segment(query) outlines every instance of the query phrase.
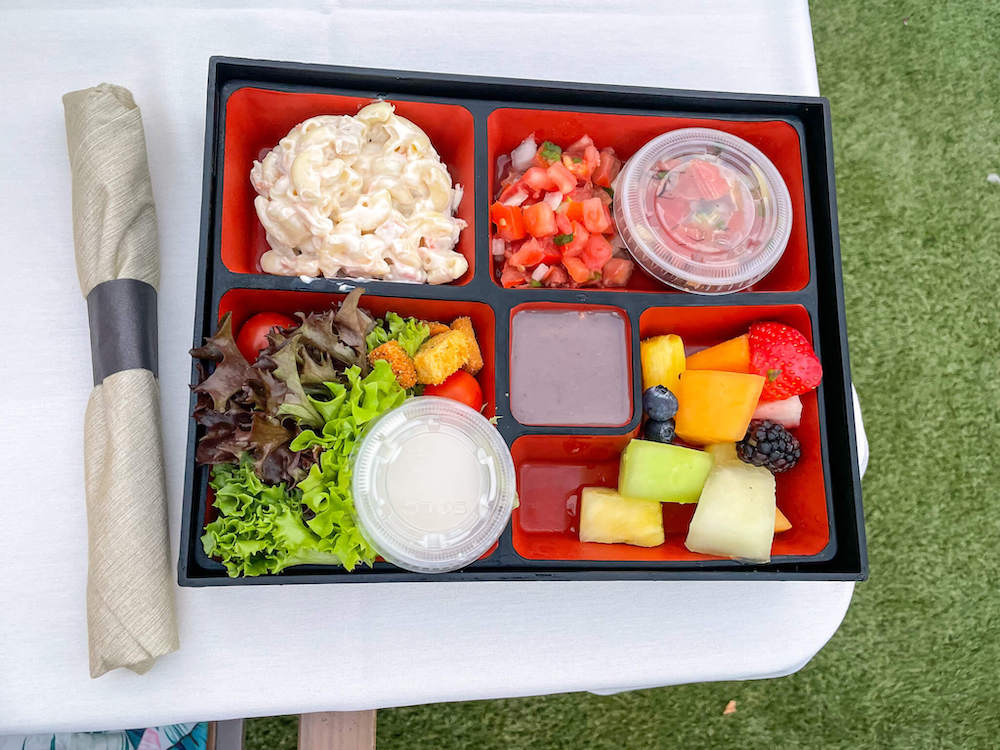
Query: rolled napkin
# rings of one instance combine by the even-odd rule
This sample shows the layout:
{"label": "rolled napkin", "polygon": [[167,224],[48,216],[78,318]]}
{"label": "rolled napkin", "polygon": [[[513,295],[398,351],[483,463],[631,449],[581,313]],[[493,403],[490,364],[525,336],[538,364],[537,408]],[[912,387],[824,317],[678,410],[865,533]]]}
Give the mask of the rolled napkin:
{"label": "rolled napkin", "polygon": [[63,98],[72,180],[74,242],[80,287],[88,303],[94,382],[85,417],[85,470],[89,544],[87,598],[90,675],[95,678],[114,668],[127,667],[140,674],[146,672],[158,657],[179,648],[175,613],[161,440],[157,372],[156,288],[159,280],[157,225],[140,111],[127,88],[106,84],[66,94]]}

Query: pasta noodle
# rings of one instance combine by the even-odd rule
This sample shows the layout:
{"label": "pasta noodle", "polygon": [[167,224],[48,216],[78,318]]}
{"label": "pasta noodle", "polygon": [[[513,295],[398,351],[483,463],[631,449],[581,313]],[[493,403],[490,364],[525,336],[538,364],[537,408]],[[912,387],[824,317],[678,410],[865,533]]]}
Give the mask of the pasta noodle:
{"label": "pasta noodle", "polygon": [[261,161],[255,161],[249,177],[257,194],[254,205],[270,248],[260,259],[264,272],[281,275],[368,278],[438,284],[450,282],[467,272],[467,260],[454,249],[466,223],[453,215],[462,198],[462,186],[453,186],[451,177],[424,131],[413,123],[395,114],[392,104],[380,100],[365,107],[354,116],[323,115],[311,118],[294,127]]}

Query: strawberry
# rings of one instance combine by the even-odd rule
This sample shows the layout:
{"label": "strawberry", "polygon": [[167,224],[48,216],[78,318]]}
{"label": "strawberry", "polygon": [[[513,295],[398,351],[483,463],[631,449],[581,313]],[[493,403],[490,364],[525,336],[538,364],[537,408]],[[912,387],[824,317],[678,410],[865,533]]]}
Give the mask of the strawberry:
{"label": "strawberry", "polygon": [[820,362],[806,338],[798,330],[776,321],[752,324],[749,332],[750,372],[761,375],[766,379],[759,401],[773,401],[785,399],[814,389],[821,382],[822,370]]}

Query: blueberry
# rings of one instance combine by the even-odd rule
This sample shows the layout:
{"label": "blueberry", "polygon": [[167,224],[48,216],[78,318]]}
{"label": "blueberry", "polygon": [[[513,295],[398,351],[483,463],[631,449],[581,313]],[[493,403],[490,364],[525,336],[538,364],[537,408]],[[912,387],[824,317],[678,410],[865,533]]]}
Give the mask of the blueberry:
{"label": "blueberry", "polygon": [[643,395],[643,408],[646,414],[651,420],[664,421],[674,417],[678,409],[678,402],[676,396],[668,389],[660,384],[646,390]]}
{"label": "blueberry", "polygon": [[663,443],[670,443],[674,437],[675,427],[673,418],[662,421],[658,421],[650,419],[645,422],[643,435],[646,440]]}

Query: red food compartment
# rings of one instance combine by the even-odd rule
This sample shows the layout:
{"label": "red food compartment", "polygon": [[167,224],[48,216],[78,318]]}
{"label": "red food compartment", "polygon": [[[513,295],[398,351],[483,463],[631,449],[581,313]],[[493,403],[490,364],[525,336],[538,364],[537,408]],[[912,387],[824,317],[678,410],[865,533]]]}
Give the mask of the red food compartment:
{"label": "red food compartment", "polygon": [[[685,549],[684,541],[695,504],[663,503],[666,540],[662,546],[647,548],[621,544],[580,543],[578,539],[578,506],[581,489],[587,486],[617,486],[620,453],[635,433],[617,436],[578,436],[528,435],[515,440],[512,450],[517,475],[520,506],[513,514],[513,545],[520,556],[536,560],[644,561],[679,562],[717,559]],[[822,459],[822,452],[816,392],[802,395],[803,408],[801,425],[793,431],[803,445],[801,462],[791,471],[776,475],[778,507],[793,525],[791,530],[775,535],[771,556],[812,556],[824,552],[831,538]],[[681,335],[689,352],[745,333],[750,323],[772,319],[793,326],[812,341],[809,312],[797,304],[747,307],[661,307],[648,309],[640,316],[640,338],[671,333]]]}
{"label": "red food compartment", "polygon": [[[501,155],[509,153],[533,131],[538,142],[549,140],[565,148],[586,133],[592,138],[598,148],[613,147],[618,157],[625,161],[647,142],[662,133],[680,128],[701,127],[718,129],[740,137],[757,147],[774,163],[788,187],[792,205],[792,227],[786,250],[773,270],[746,291],[754,292],[797,291],[808,285],[810,275],[800,139],[796,130],[790,123],[781,120],[747,121],[566,111],[562,110],[501,108],[493,111],[488,118],[488,169],[491,204],[497,195],[496,160]],[[649,275],[637,266],[626,289],[633,291],[679,293]],[[499,286],[499,276],[491,255],[491,277]],[[492,240],[495,232],[491,221],[490,234]]]}
{"label": "red food compartment", "polygon": [[[514,412],[514,393],[513,389],[514,369],[515,318],[519,313],[527,311],[572,311],[581,313],[594,312],[602,312],[613,313],[621,318],[624,336],[622,358],[625,368],[624,389],[627,393],[628,404],[627,415],[622,421],[616,424],[584,424],[574,423],[570,425],[560,422],[546,422],[542,423],[531,421],[522,423],[537,426],[610,427],[624,427],[631,422],[635,408],[633,401],[632,338],[629,315],[624,309],[617,307],[591,304],[540,302],[529,302],[514,307],[510,310],[509,325],[509,345],[510,381],[508,389],[511,403],[511,411]],[[579,382],[574,383],[577,373],[562,371],[550,364],[551,351],[548,356],[541,357],[536,360],[544,366],[546,373],[550,372],[560,382],[552,385],[562,391],[575,392],[579,395]],[[539,373],[539,378],[544,378],[543,374]]]}
{"label": "red food compartment", "polygon": [[[466,316],[471,319],[485,364],[477,377],[486,403],[483,414],[488,417],[494,416],[496,407],[495,362],[495,318],[493,309],[487,304],[476,302],[436,300],[376,296],[366,294],[361,298],[360,307],[376,317],[382,317],[388,312],[394,312],[404,317],[415,317],[426,320],[450,323],[456,318]],[[234,336],[238,335],[239,329],[250,316],[262,312],[276,312],[294,316],[296,312],[322,312],[343,300],[346,295],[310,292],[265,290],[239,288],[231,290],[220,299],[219,316],[231,311]]]}
{"label": "red food compartment", "polygon": [[[273,147],[295,126],[305,120],[318,115],[353,115],[374,100],[370,98],[316,93],[288,92],[247,87],[236,90],[229,96],[225,106],[225,126],[221,244],[221,258],[227,269],[237,273],[262,273],[258,260],[268,248],[264,230],[254,208],[255,191],[250,183],[249,177],[253,162]],[[463,285],[472,280],[475,269],[474,161],[474,117],[464,106],[390,99],[398,114],[412,121],[425,131],[450,173],[454,184],[461,184],[465,192],[456,214],[469,225],[461,234],[456,250],[466,257],[469,265],[467,272],[451,284]]]}

